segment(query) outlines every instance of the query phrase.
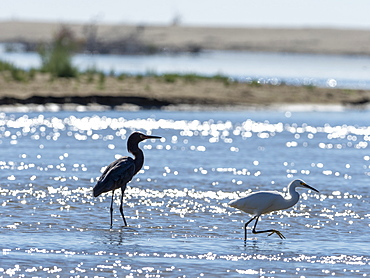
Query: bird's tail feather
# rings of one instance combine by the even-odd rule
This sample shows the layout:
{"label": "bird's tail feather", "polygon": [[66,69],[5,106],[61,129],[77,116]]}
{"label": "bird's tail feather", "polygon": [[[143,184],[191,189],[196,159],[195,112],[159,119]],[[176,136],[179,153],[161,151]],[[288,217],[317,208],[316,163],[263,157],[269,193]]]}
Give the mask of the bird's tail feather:
{"label": "bird's tail feather", "polygon": [[237,200],[233,200],[231,201],[227,204],[231,207],[237,208],[236,207]]}
{"label": "bird's tail feather", "polygon": [[104,187],[99,186],[99,182],[93,189],[93,196],[96,197],[105,192],[104,189]]}

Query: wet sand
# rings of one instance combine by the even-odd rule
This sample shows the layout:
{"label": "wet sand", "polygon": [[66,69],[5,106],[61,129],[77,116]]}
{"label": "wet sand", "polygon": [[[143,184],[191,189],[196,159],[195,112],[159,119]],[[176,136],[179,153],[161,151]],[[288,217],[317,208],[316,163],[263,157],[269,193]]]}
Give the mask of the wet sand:
{"label": "wet sand", "polygon": [[145,108],[153,108],[174,107],[184,105],[192,106],[197,105],[213,107],[225,106],[236,107],[270,107],[289,104],[332,105],[346,106],[351,105],[366,105],[370,100],[370,92],[359,90],[350,90],[330,88],[321,88],[309,86],[264,85],[243,83],[225,82],[217,80],[198,80],[190,82],[180,78],[172,82],[167,82],[161,77],[126,77],[122,80],[112,77],[107,77],[103,84],[96,77],[94,81],[88,81],[85,76],[78,79],[56,79],[51,81],[49,75],[38,75],[33,80],[26,82],[15,82],[0,76],[0,104],[4,105],[27,104],[42,104],[53,103],[62,104],[71,103],[83,105],[97,104],[112,107],[118,107],[124,105],[132,105]]}

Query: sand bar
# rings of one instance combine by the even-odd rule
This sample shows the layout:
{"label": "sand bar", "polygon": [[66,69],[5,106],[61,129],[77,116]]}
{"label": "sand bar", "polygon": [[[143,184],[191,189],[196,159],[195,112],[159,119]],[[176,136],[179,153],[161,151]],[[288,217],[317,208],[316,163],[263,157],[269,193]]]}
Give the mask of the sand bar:
{"label": "sand bar", "polygon": [[[96,35],[98,39],[109,41],[134,37],[144,43],[160,47],[176,47],[180,48],[191,45],[198,46],[203,49],[235,50],[250,51],[305,53],[328,54],[370,55],[370,30],[336,29],[289,29],[255,28],[196,27],[184,26],[151,26],[141,25],[137,26],[129,25],[96,25]],[[57,31],[63,23],[34,22],[4,21],[0,23],[0,42],[23,40],[35,42],[50,42]],[[88,34],[91,30],[92,24],[63,24],[71,28],[78,39],[84,40],[88,39]]]}
{"label": "sand bar", "polygon": [[120,79],[113,77],[107,77],[103,83],[99,81],[97,77],[92,81],[83,76],[78,79],[57,79],[51,80],[47,74],[39,74],[32,80],[25,82],[12,81],[3,73],[0,77],[0,104],[4,105],[27,104],[42,104],[55,103],[60,104],[71,103],[83,105],[98,104],[114,108],[123,105],[134,105],[144,108],[161,108],[185,105],[198,105],[212,107],[261,107],[267,107],[289,105],[335,105],[351,107],[365,107],[370,101],[370,92],[361,90],[351,90],[328,88],[321,88],[309,86],[265,85],[229,82],[211,79],[190,81],[180,78],[169,82],[160,77],[127,77]]}

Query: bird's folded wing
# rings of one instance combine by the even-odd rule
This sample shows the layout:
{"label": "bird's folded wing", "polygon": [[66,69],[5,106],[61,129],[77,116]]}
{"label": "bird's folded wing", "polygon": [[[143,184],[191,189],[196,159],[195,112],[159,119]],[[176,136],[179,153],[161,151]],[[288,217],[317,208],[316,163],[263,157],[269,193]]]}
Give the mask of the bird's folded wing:
{"label": "bird's folded wing", "polygon": [[97,191],[107,192],[113,189],[118,181],[121,186],[127,183],[131,180],[135,173],[135,167],[134,160],[130,157],[123,157],[111,163],[105,170],[99,179],[95,187],[101,189]]}

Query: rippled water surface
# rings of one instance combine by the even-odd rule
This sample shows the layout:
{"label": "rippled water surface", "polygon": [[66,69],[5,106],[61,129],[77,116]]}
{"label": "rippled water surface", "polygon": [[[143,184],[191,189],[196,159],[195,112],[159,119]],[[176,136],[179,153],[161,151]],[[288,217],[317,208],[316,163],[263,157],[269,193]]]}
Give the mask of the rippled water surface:
{"label": "rippled water surface", "polygon": [[[244,276],[285,277],[341,277],[370,276],[370,241],[368,233],[370,224],[369,200],[370,164],[370,112],[278,112],[270,111],[248,112],[193,112],[140,111],[136,112],[107,111],[103,112],[8,113],[0,115],[1,176],[0,191],[0,275],[4,277],[138,277],[237,277]],[[110,193],[93,198],[92,188],[104,167],[121,155],[127,155],[126,139],[133,130],[163,136],[162,140],[141,142],[146,158],[143,168],[126,189],[124,208],[129,227],[124,227],[118,210],[120,194],[115,195],[114,229],[109,229]],[[258,190],[282,190],[294,178],[300,178],[319,190],[320,194],[299,188],[301,199],[298,204],[288,210],[263,216],[259,224],[260,229],[278,228],[285,236],[285,241],[274,235],[248,233],[248,243],[243,242],[243,225],[251,216],[229,207],[227,202]]]}
{"label": "rippled water surface", "polygon": [[[113,71],[117,74],[124,73],[136,74],[161,73],[194,73],[204,75],[222,74],[243,82],[255,79],[262,83],[278,84],[282,82],[291,85],[310,85],[322,87],[334,87],[370,90],[370,57],[350,55],[324,55],[310,54],[249,52],[239,51],[207,51],[194,55],[190,55],[185,53],[177,55],[98,55],[92,55],[78,54],[73,57],[73,64],[81,70],[95,68],[108,74]],[[23,53],[9,53],[2,50],[0,45],[0,59],[14,64],[25,69],[41,67],[41,57],[36,53],[31,52]]]}

